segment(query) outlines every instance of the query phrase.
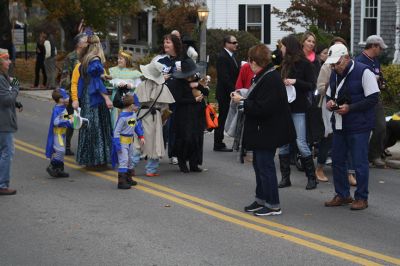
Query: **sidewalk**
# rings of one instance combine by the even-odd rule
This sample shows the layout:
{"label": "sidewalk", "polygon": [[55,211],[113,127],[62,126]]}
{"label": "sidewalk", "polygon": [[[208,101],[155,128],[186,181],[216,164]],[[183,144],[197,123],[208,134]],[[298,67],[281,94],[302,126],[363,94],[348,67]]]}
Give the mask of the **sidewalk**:
{"label": "sidewalk", "polygon": [[44,101],[51,101],[52,99],[51,95],[52,91],[52,90],[43,89],[33,88],[29,88],[31,87],[27,84],[20,84],[20,88],[19,95],[22,96],[34,99],[36,99]]}

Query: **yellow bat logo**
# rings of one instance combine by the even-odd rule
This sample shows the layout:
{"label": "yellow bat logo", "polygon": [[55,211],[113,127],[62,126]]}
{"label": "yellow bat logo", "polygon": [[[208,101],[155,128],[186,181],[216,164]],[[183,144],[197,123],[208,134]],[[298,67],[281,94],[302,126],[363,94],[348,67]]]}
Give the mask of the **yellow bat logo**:
{"label": "yellow bat logo", "polygon": [[132,119],[129,119],[127,123],[130,127],[134,127],[136,124],[136,119],[134,118],[130,118]]}

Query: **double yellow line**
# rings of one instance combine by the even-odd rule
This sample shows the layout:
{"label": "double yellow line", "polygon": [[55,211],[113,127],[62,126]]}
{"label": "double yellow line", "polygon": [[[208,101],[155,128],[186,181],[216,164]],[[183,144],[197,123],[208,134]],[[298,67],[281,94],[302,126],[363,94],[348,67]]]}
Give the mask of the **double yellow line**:
{"label": "double yellow line", "polygon": [[[310,248],[314,250],[362,265],[381,265],[380,263],[400,265],[400,259],[362,248],[316,234],[301,230],[293,227],[287,226],[225,207],[216,203],[212,202],[180,192],[169,188],[137,177],[135,178],[139,183],[135,188],[158,197],[166,199],[186,207],[230,223],[237,225],[272,236],[276,237]],[[76,164],[72,158],[66,157],[65,165],[71,168],[76,169],[112,182],[116,182],[116,173],[112,171],[99,172],[87,170]],[[33,155],[40,158],[45,159],[44,150],[38,147],[17,139],[15,139],[15,146],[17,149]]]}

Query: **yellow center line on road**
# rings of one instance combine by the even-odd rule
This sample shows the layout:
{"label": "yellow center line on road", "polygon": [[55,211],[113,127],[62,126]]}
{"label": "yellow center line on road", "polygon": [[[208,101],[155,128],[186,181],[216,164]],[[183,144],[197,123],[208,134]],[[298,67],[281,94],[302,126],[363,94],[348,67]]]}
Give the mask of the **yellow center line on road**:
{"label": "yellow center line on road", "polygon": [[[347,250],[395,264],[400,265],[400,260],[386,255],[358,247],[342,242],[331,239],[326,237],[311,233],[292,227],[273,222],[231,209],[224,207],[224,206],[195,197],[186,194],[139,178],[136,178],[140,183],[153,188],[172,194],[173,195],[169,195],[140,186],[136,188],[150,193],[149,190],[161,197],[170,199],[171,196],[174,200],[173,201],[205,213],[206,210],[209,215],[222,219],[220,216],[224,216],[224,214],[219,213],[180,199],[181,198],[193,201],[194,203],[209,207],[238,217],[243,219],[272,227],[299,235],[341,248]],[[277,237],[288,236],[283,238],[298,244],[297,240],[303,243],[307,242],[306,246],[316,249],[322,252],[326,253],[346,259],[349,259],[336,254],[353,256],[339,251],[331,252],[332,249],[298,238],[275,231],[256,225],[249,223],[250,226],[244,226],[248,228],[255,226],[254,227],[258,229],[253,229],[261,232],[258,227],[275,232]],[[76,165],[71,158],[66,158],[66,165],[72,168],[83,170],[88,173],[116,183],[115,172],[113,171],[106,171],[102,173],[85,170],[80,166]],[[17,148],[42,158],[46,158],[43,154],[44,150],[40,148],[25,142],[19,140],[15,140]],[[240,220],[225,215],[223,220],[230,219],[230,222],[237,224],[246,223],[248,222]],[[37,153],[28,149],[24,148],[27,147],[42,153]],[[371,263],[375,263],[371,261],[365,261],[360,264]],[[358,260],[354,262],[360,263],[360,257],[356,257]],[[295,238],[295,241],[290,240],[286,237]],[[319,249],[314,248],[316,244]],[[218,213],[218,217],[213,214]],[[197,209],[202,207],[202,210]],[[26,146],[25,147],[19,146],[20,145]],[[270,235],[274,234],[266,233]]]}

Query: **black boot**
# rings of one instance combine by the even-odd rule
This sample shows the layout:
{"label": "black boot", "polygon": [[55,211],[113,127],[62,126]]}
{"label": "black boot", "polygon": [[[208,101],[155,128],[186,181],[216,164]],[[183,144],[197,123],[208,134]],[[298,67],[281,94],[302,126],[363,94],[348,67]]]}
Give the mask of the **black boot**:
{"label": "black boot", "polygon": [[127,179],[128,185],[129,183],[132,187],[133,186],[137,185],[137,182],[132,179],[134,178],[132,178],[135,174],[135,173],[134,169],[128,169],[127,174]]}
{"label": "black boot", "polygon": [[118,173],[118,189],[130,189],[131,187],[131,186],[128,182],[128,173]]}
{"label": "black boot", "polygon": [[55,161],[51,161],[49,165],[46,169],[46,170],[50,176],[55,177],[57,177],[57,171],[56,173],[57,163]]}
{"label": "black boot", "polygon": [[290,175],[290,154],[286,154],[288,155],[279,155],[280,167],[282,178],[278,186],[280,188],[288,187],[291,186]]}
{"label": "black boot", "polygon": [[302,163],[304,167],[306,176],[307,176],[308,180],[306,187],[306,191],[307,190],[315,189],[317,186],[317,181],[315,173],[315,168],[313,158],[312,156],[308,156],[310,157],[302,158]]}
{"label": "black boot", "polygon": [[57,177],[61,178],[65,178],[69,177],[69,174],[64,171],[64,162],[58,162],[57,173]]}
{"label": "black boot", "polygon": [[197,166],[199,165],[189,163],[189,168],[191,172],[202,172],[203,170],[199,167]]}
{"label": "black boot", "polygon": [[182,159],[178,158],[178,165],[181,172],[185,173],[189,173],[189,169],[188,169],[186,161]]}

